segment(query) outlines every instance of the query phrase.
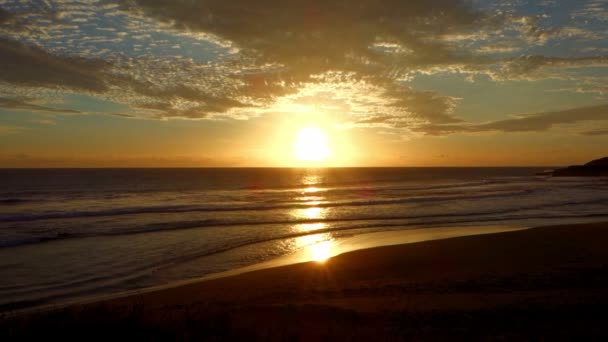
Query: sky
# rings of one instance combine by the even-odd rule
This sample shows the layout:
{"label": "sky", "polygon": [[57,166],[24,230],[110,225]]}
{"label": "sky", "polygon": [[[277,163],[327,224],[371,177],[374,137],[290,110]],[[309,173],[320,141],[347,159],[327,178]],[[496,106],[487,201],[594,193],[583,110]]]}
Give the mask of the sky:
{"label": "sky", "polygon": [[[537,1],[443,0],[224,0],[34,1],[0,0],[0,167],[226,167],[359,166],[555,166],[581,163],[608,155],[608,0],[541,0]],[[325,158],[297,158],[316,151],[294,151],[294,146],[323,149]],[[307,129],[322,134],[323,141],[300,141]]]}

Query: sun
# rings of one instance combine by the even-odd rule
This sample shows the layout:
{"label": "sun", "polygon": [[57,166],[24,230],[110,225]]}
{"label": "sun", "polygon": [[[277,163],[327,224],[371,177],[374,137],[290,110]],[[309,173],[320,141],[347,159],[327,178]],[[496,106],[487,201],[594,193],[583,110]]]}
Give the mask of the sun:
{"label": "sun", "polygon": [[293,147],[293,153],[296,160],[308,162],[318,162],[326,160],[331,156],[331,152],[328,146],[325,132],[318,127],[312,126],[310,127],[301,128],[296,135]]}

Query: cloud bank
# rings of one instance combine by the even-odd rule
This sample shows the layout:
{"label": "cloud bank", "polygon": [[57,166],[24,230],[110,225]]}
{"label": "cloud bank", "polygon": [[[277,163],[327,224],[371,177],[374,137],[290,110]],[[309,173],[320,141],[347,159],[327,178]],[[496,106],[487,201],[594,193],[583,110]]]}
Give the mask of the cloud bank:
{"label": "cloud bank", "polygon": [[[415,129],[428,135],[443,135],[455,133],[477,132],[537,132],[546,131],[557,125],[564,124],[573,124],[591,121],[608,121],[608,105],[598,105],[600,106],[584,107],[571,109],[562,111],[546,112],[527,115],[521,115],[510,119],[502,120],[479,124],[430,125],[421,126]],[[602,131],[591,131],[583,134],[590,135],[597,135],[602,134]]]}
{"label": "cloud bank", "polygon": [[[578,69],[608,67],[607,55],[547,56],[539,48],[553,41],[576,40],[591,42],[607,38],[598,31],[573,23],[554,25],[545,16],[515,14],[511,3],[497,2],[489,6],[473,6],[474,2],[454,0],[339,0],[327,1],[231,0],[171,1],[149,0],[111,1],[90,0],[86,3],[67,0],[43,2],[4,1],[0,5],[0,108],[75,114],[73,109],[44,108],[28,99],[50,92],[57,94],[81,94],[130,106],[128,112],[114,114],[132,117],[157,118],[219,119],[226,118],[247,119],[308,101],[327,104],[349,113],[351,127],[385,127],[431,135],[487,131],[510,132],[547,130],[556,124],[598,120],[600,107],[541,114],[478,124],[468,124],[454,114],[460,99],[433,91],[412,89],[408,81],[420,74],[457,73],[473,76],[486,75],[494,82],[533,81],[550,78],[566,79],[574,82],[573,91],[605,94],[606,79],[575,73]],[[590,1],[583,4],[572,16],[591,16],[594,24],[605,19],[601,14],[605,3]]]}

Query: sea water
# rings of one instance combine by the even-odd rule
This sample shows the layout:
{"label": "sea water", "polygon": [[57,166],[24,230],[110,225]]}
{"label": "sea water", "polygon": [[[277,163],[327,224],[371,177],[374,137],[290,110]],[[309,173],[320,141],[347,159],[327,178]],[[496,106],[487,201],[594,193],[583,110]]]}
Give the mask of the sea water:
{"label": "sea water", "polygon": [[73,298],[161,285],[234,269],[299,252],[303,249],[362,234],[384,231],[457,226],[530,226],[606,220],[608,213],[608,180],[598,179],[537,177],[538,168],[340,168],[318,169],[254,168],[207,168],[199,169],[0,169],[0,310],[62,301]]}

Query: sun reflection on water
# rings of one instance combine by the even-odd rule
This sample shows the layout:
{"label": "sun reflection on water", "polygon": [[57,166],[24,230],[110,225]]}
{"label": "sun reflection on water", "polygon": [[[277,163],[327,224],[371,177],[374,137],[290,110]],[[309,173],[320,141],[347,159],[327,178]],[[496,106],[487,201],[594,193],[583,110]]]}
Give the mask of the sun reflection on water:
{"label": "sun reflection on water", "polygon": [[[314,233],[330,228],[326,222],[317,222],[327,218],[329,208],[317,206],[325,200],[324,193],[325,189],[315,186],[323,180],[317,175],[307,175],[302,178],[302,183],[305,187],[300,193],[300,197],[295,198],[310,207],[293,209],[291,214],[294,218],[305,221],[292,226],[293,231],[300,234],[304,234],[311,233],[311,235],[306,235],[295,238],[295,249],[304,251],[303,261],[309,261],[324,262],[332,256],[332,247],[334,243],[331,234],[327,233]],[[314,222],[305,222],[309,220]]]}
{"label": "sun reflection on water", "polygon": [[327,224],[320,222],[316,223],[306,223],[295,225],[294,228],[299,232],[311,232],[321,230],[327,227]]}
{"label": "sun reflection on water", "polygon": [[300,197],[295,197],[294,200],[299,202],[303,202],[307,205],[316,205],[321,204],[324,199],[324,197],[318,196],[302,196]]}
{"label": "sun reflection on water", "polygon": [[320,192],[322,189],[315,187],[308,187],[304,189],[301,191],[304,193],[313,193]]}
{"label": "sun reflection on water", "polygon": [[320,175],[314,174],[311,174],[303,176],[302,181],[303,184],[309,186],[309,188],[314,188],[313,185],[318,184],[322,181],[322,177]]}
{"label": "sun reflection on water", "polygon": [[320,219],[325,217],[323,208],[315,207],[311,207],[309,208],[303,209],[299,209],[297,215],[302,218],[311,219]]}

